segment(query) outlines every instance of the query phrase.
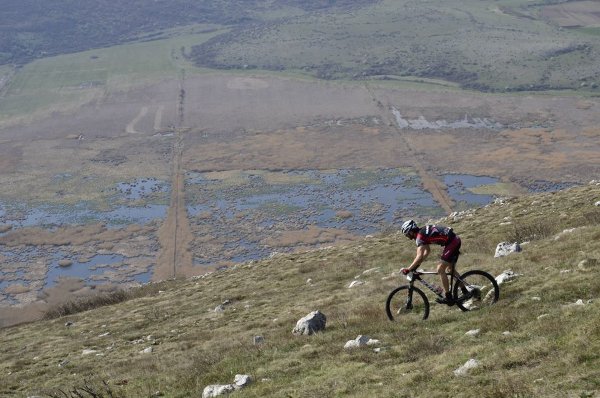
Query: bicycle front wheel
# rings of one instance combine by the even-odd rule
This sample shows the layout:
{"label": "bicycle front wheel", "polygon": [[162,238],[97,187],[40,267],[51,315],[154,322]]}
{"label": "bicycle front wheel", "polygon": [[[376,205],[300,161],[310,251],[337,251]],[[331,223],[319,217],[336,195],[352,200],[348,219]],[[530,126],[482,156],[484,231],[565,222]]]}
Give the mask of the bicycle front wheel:
{"label": "bicycle front wheel", "polygon": [[428,318],[429,312],[429,303],[427,298],[423,292],[418,288],[405,285],[394,289],[389,295],[386,301],[386,312],[389,319],[393,321],[396,320],[424,320]]}
{"label": "bicycle front wheel", "polygon": [[453,293],[457,306],[463,311],[468,311],[486,308],[496,302],[499,298],[499,287],[494,277],[486,272],[478,270],[472,270],[466,272],[459,277],[454,286]]}

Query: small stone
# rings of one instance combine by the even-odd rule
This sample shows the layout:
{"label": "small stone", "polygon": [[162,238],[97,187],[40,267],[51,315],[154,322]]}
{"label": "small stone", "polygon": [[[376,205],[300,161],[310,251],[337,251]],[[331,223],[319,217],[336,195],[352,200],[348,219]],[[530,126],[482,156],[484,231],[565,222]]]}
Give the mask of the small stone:
{"label": "small stone", "polygon": [[226,385],[210,385],[204,388],[202,396],[202,398],[211,398],[215,397],[232,392],[235,390],[234,386],[230,384]]}
{"label": "small stone", "polygon": [[522,250],[520,245],[516,242],[511,243],[509,242],[502,242],[497,245],[494,257],[496,258],[501,257],[507,256],[513,253],[521,252]]}
{"label": "small stone", "polygon": [[153,352],[153,348],[152,347],[148,347],[146,348],[141,351],[140,350],[140,354],[149,354]]}
{"label": "small stone", "polygon": [[234,387],[237,389],[245,387],[249,385],[252,381],[252,380],[251,376],[247,375],[236,374],[234,380]]}
{"label": "small stone", "polygon": [[469,330],[469,331],[464,334],[471,337],[477,337],[480,333],[480,329],[475,329],[473,330]]}
{"label": "small stone", "polygon": [[81,355],[84,356],[88,355],[95,354],[99,351],[91,349],[90,349],[85,349],[83,350]]}
{"label": "small stone", "polygon": [[521,275],[517,274],[511,270],[506,270],[501,274],[499,275],[495,278],[498,285],[511,281]]}
{"label": "small stone", "polygon": [[351,340],[347,341],[343,348],[348,349],[357,348],[361,347],[366,346],[371,339],[368,336],[360,335],[354,340]]}
{"label": "small stone", "polygon": [[254,336],[253,340],[253,344],[255,345],[259,345],[264,343],[264,337],[259,335],[258,336]]}
{"label": "small stone", "polygon": [[539,316],[536,318],[539,320],[546,318],[550,316],[549,314],[543,314]]}
{"label": "small stone", "polygon": [[454,371],[454,375],[457,376],[465,376],[468,374],[470,370],[474,369],[480,366],[480,362],[478,360],[474,359],[469,359],[466,363]]}
{"label": "small stone", "polygon": [[511,334],[511,332],[509,331],[505,331],[501,334],[504,336],[510,336]]}
{"label": "small stone", "polygon": [[348,287],[348,288],[352,288],[358,286],[363,285],[365,282],[357,280],[353,280],[355,281],[352,281]]}

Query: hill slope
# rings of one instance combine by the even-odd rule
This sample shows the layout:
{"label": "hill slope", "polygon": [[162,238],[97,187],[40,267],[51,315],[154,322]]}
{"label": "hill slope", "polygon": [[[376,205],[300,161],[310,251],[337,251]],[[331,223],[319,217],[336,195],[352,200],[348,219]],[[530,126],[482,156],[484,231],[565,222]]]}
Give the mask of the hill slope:
{"label": "hill slope", "polygon": [[[496,275],[509,268],[522,276],[501,286],[501,300],[489,311],[462,313],[455,307],[433,306],[429,320],[411,324],[387,321],[383,307],[387,292],[404,280],[394,273],[411,260],[415,246],[398,235],[374,236],[354,245],[288,255],[279,255],[193,280],[171,281],[145,287],[135,299],[59,318],[0,330],[3,347],[0,357],[0,396],[166,396],[173,397],[200,396],[206,385],[232,383],[235,374],[250,374],[255,383],[231,396],[258,397],[391,396],[591,396],[600,389],[600,207],[594,205],[600,198],[600,186],[591,185],[555,193],[520,197],[478,209],[441,221],[450,225],[464,238],[464,253],[459,264],[462,271],[479,267]],[[317,308],[327,316],[327,330],[312,336],[296,337],[290,333],[298,319]],[[505,240],[529,241],[522,253],[493,259],[495,244]],[[380,340],[383,350],[377,354],[372,348],[344,350],[344,343],[362,334]],[[453,371],[472,357],[482,364],[464,377],[453,376]],[[358,276],[365,284],[349,289],[349,284]],[[471,329],[481,329],[478,338],[465,335]],[[254,345],[253,336],[264,336],[264,344]],[[226,301],[222,313],[213,309]],[[140,353],[151,346],[152,353]],[[581,299],[584,305],[572,305]]]}

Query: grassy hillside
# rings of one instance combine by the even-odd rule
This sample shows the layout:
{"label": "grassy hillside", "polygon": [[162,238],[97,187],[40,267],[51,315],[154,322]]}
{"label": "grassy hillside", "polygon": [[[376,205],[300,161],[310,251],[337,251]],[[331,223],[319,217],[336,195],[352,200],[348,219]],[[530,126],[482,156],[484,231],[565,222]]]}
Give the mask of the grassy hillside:
{"label": "grassy hillside", "polygon": [[[515,198],[443,220],[461,234],[465,243],[459,269],[481,268],[496,275],[509,268],[522,276],[501,286],[501,299],[490,311],[462,313],[457,309],[434,304],[429,320],[414,323],[390,322],[385,318],[384,303],[387,293],[404,280],[395,272],[413,258],[414,245],[397,234],[371,237],[351,246],[328,248],[311,252],[276,256],[192,280],[172,281],[147,286],[129,294],[130,300],[53,319],[0,330],[3,347],[0,357],[0,396],[62,396],[183,397],[200,396],[206,385],[232,383],[235,374],[250,374],[255,382],[232,397],[311,397],[340,396],[363,397],[434,396],[495,397],[518,396],[594,396],[600,389],[600,209],[593,204],[600,200],[600,186],[591,185],[555,193]],[[290,333],[298,319],[317,308],[327,316],[327,330],[312,336],[296,337]],[[496,243],[506,240],[528,241],[522,253],[493,259]],[[362,334],[380,340],[382,351],[376,354],[371,347],[345,351],[344,343]],[[453,371],[472,357],[482,364],[464,377],[453,376]],[[356,277],[366,283],[349,290],[348,286]],[[471,329],[481,329],[478,337],[464,335]],[[253,337],[264,336],[264,344],[254,345]],[[222,313],[213,310],[228,300]],[[151,346],[152,353],[140,353]],[[581,299],[585,305],[572,305]]]}
{"label": "grassy hillside", "polygon": [[442,79],[460,84],[464,87],[487,91],[509,91],[563,89],[568,88],[599,89],[600,77],[598,62],[600,55],[598,40],[586,30],[563,30],[552,21],[542,17],[541,11],[550,1],[533,3],[521,0],[489,1],[471,0],[458,3],[443,1],[383,0],[374,4],[351,10],[312,13],[251,26],[242,26],[196,47],[192,56],[199,65],[220,68],[253,68],[275,70],[301,70],[319,77],[328,79],[401,78],[414,77]]}

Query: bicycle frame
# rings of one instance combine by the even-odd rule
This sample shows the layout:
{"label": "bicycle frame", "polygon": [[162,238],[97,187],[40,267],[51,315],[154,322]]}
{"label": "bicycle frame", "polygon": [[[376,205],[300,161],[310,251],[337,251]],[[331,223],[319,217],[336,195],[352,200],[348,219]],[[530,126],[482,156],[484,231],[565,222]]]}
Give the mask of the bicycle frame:
{"label": "bicycle frame", "polygon": [[[442,299],[444,298],[443,294],[443,289],[439,286],[433,283],[428,283],[425,279],[421,278],[421,275],[438,275],[438,272],[432,271],[420,271],[418,270],[413,272],[413,277],[409,281],[409,286],[411,291],[415,281],[418,281],[426,287],[431,291],[438,297]],[[453,264],[451,267],[451,271],[446,273],[447,276],[450,276],[449,285],[449,292],[453,292],[454,285],[455,279],[460,279],[454,275],[455,268]]]}

